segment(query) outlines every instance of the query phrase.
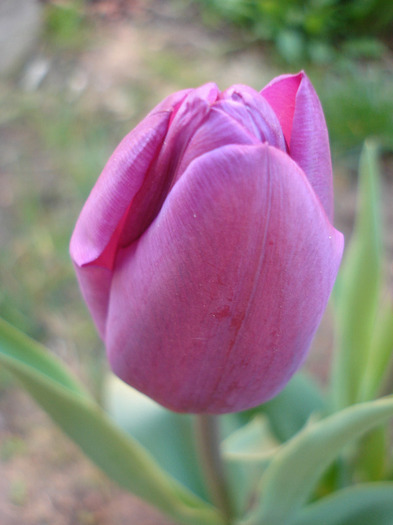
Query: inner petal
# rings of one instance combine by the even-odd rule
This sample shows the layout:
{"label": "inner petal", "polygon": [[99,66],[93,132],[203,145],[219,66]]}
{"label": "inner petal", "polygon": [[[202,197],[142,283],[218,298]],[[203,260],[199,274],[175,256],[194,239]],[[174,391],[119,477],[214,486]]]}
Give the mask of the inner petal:
{"label": "inner petal", "polygon": [[220,106],[222,109],[244,125],[257,138],[259,142],[266,143],[281,150],[286,151],[286,146],[283,132],[277,116],[270,105],[265,98],[260,95],[256,90],[244,85],[233,85],[221,94],[221,100],[216,103],[216,106]]}
{"label": "inner petal", "polygon": [[169,128],[158,155],[153,161],[146,175],[144,183],[140,190],[131,203],[121,223],[120,246],[124,247],[130,244],[147,229],[158,213],[175,179],[180,160],[187,145],[193,135],[210,110],[211,106],[217,98],[219,92],[216,84],[210,83],[191,91],[183,101],[171,120]]}
{"label": "inner petal", "polygon": [[185,151],[178,168],[176,180],[181,176],[192,161],[198,157],[225,145],[238,144],[256,144],[259,142],[255,135],[250,131],[251,121],[249,126],[244,125],[244,123],[234,118],[227,112],[223,111],[219,104],[215,104],[202,124],[192,137]]}

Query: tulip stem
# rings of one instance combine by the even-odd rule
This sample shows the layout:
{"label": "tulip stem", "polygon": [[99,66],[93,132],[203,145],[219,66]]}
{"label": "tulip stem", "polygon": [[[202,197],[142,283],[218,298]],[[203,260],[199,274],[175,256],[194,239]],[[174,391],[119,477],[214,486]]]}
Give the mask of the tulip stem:
{"label": "tulip stem", "polygon": [[231,502],[229,495],[219,444],[220,438],[218,417],[206,414],[195,415],[196,423],[196,436],[202,470],[205,476],[206,482],[214,503],[221,511],[223,515],[225,525],[231,525],[233,514]]}

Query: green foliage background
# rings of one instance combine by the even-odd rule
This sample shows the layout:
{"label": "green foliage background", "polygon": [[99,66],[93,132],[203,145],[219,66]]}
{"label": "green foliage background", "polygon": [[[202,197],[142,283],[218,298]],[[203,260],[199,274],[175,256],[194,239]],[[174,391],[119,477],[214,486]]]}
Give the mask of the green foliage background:
{"label": "green foliage background", "polygon": [[242,27],[250,39],[266,41],[274,41],[280,54],[290,63],[307,58],[317,61],[331,61],[336,47],[355,53],[365,55],[373,55],[382,49],[378,38],[388,35],[393,19],[393,4],[387,0],[310,0],[306,2],[299,0],[282,0],[278,2],[273,0],[194,0],[205,8],[205,17],[213,23],[224,20]]}

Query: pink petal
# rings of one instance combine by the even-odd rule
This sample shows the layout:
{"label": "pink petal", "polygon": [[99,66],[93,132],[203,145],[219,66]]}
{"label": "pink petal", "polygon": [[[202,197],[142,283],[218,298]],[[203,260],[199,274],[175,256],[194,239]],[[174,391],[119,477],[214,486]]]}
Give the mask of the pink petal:
{"label": "pink petal", "polygon": [[171,118],[169,128],[158,154],[151,164],[143,185],[128,210],[121,227],[120,245],[127,246],[132,242],[146,229],[157,214],[173,184],[181,173],[179,169],[180,161],[193,135],[211,110],[211,106],[215,101],[219,92],[217,86],[212,82],[190,91]]}
{"label": "pink petal", "polygon": [[343,247],[342,235],[331,226],[303,171],[284,153],[267,145],[224,146],[196,159],[174,186],[155,220],[137,241],[119,252],[111,288],[106,337],[109,358],[115,373],[124,380],[164,405],[177,411],[221,413],[249,408],[269,399],[283,387],[302,362],[326,305],[338,269]]}
{"label": "pink petal", "polygon": [[70,243],[70,251],[82,293],[101,337],[105,337],[106,319],[112,275],[111,271],[118,248],[118,243],[127,210],[144,182],[152,160],[156,155],[165,136],[171,111],[158,111],[152,113],[121,142],[109,160],[84,206],[76,224]]}
{"label": "pink petal", "polygon": [[274,79],[261,91],[261,95],[267,100],[275,112],[281,125],[287,144],[289,145],[291,141],[292,126],[295,109],[297,92],[302,79],[302,73],[295,75],[282,75]]}
{"label": "pink petal", "polygon": [[[71,239],[70,250],[82,293],[102,338],[105,338],[105,328],[113,266],[118,249],[130,243],[148,227],[165,198],[173,177],[170,164],[181,142],[172,138],[177,133],[184,141],[186,133],[181,134],[181,123],[185,124],[185,119],[189,119],[194,126],[198,125],[198,118],[203,118],[203,108],[206,113],[210,108],[210,104],[216,99],[217,88],[211,83],[194,90],[185,90],[170,96],[161,103],[132,131],[121,142],[109,160],[93,189],[81,212]],[[165,143],[169,143],[171,147],[165,147]]]}
{"label": "pink petal", "polygon": [[122,218],[145,181],[147,173],[152,162],[157,155],[167,132],[168,125],[173,111],[183,100],[187,92],[179,92],[169,97],[162,102],[133,130],[123,139],[111,156],[88,198],[81,212],[71,239],[70,250],[73,261],[80,267],[91,264],[97,264],[111,268],[115,254]]}
{"label": "pink petal", "polygon": [[192,160],[217,148],[232,144],[256,144],[262,142],[266,142],[285,151],[286,147],[280,124],[273,110],[264,98],[256,91],[244,85],[235,85],[228,89],[220,95],[189,140],[177,171],[181,175]]}
{"label": "pink petal", "polygon": [[333,220],[334,205],[333,198],[333,187],[331,157],[330,150],[328,132],[322,108],[317,95],[307,76],[304,75],[296,96],[296,106],[294,115],[290,147],[290,155],[304,171],[327,214],[331,221]]}
{"label": "pink petal", "polygon": [[109,269],[92,265],[88,266],[79,266],[74,264],[77,277],[82,295],[88,307],[101,339],[105,340],[106,330],[106,324],[109,301],[109,297],[112,280],[112,273]]}
{"label": "pink petal", "polygon": [[244,125],[235,120],[229,115],[214,104],[204,121],[195,132],[188,144],[181,159],[177,172],[181,177],[185,170],[191,162],[198,157],[223,146],[233,144],[256,144],[260,142]]}
{"label": "pink petal", "polygon": [[245,85],[239,84],[232,86],[222,93],[222,110],[227,112],[237,119],[241,122],[246,123],[247,129],[253,129],[254,135],[258,138],[260,142],[265,142],[286,152],[285,142],[282,128],[278,119],[270,104],[255,90]]}
{"label": "pink petal", "polygon": [[276,78],[263,89],[261,93],[275,111],[281,124],[289,149],[290,156],[295,160],[305,173],[331,221],[333,217],[333,194],[332,171],[328,132],[322,108],[317,95],[308,78],[303,71],[296,75],[284,75]]}

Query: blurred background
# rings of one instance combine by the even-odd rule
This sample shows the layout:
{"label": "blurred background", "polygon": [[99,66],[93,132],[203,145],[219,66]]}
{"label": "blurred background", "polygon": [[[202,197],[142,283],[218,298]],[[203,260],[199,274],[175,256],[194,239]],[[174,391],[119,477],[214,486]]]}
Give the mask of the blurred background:
{"label": "blurred background", "polygon": [[[259,90],[276,75],[306,69],[322,101],[330,133],[335,177],[336,227],[350,237],[356,203],[356,174],[362,142],[369,137],[377,138],[381,148],[382,194],[381,207],[384,225],[388,280],[392,286],[393,232],[393,3],[389,0],[101,0],[64,0],[60,1],[0,0],[0,315],[45,345],[67,363],[100,400],[106,367],[103,349],[79,293],[68,253],[68,243],[78,213],[111,152],[124,135],[163,97],[178,89],[215,81],[222,90],[234,83],[248,84]],[[80,453],[2,370],[0,370],[0,523],[7,525],[70,525],[171,524],[163,518],[107,481]],[[322,381],[327,375],[332,344],[331,315],[328,310],[306,366]]]}

